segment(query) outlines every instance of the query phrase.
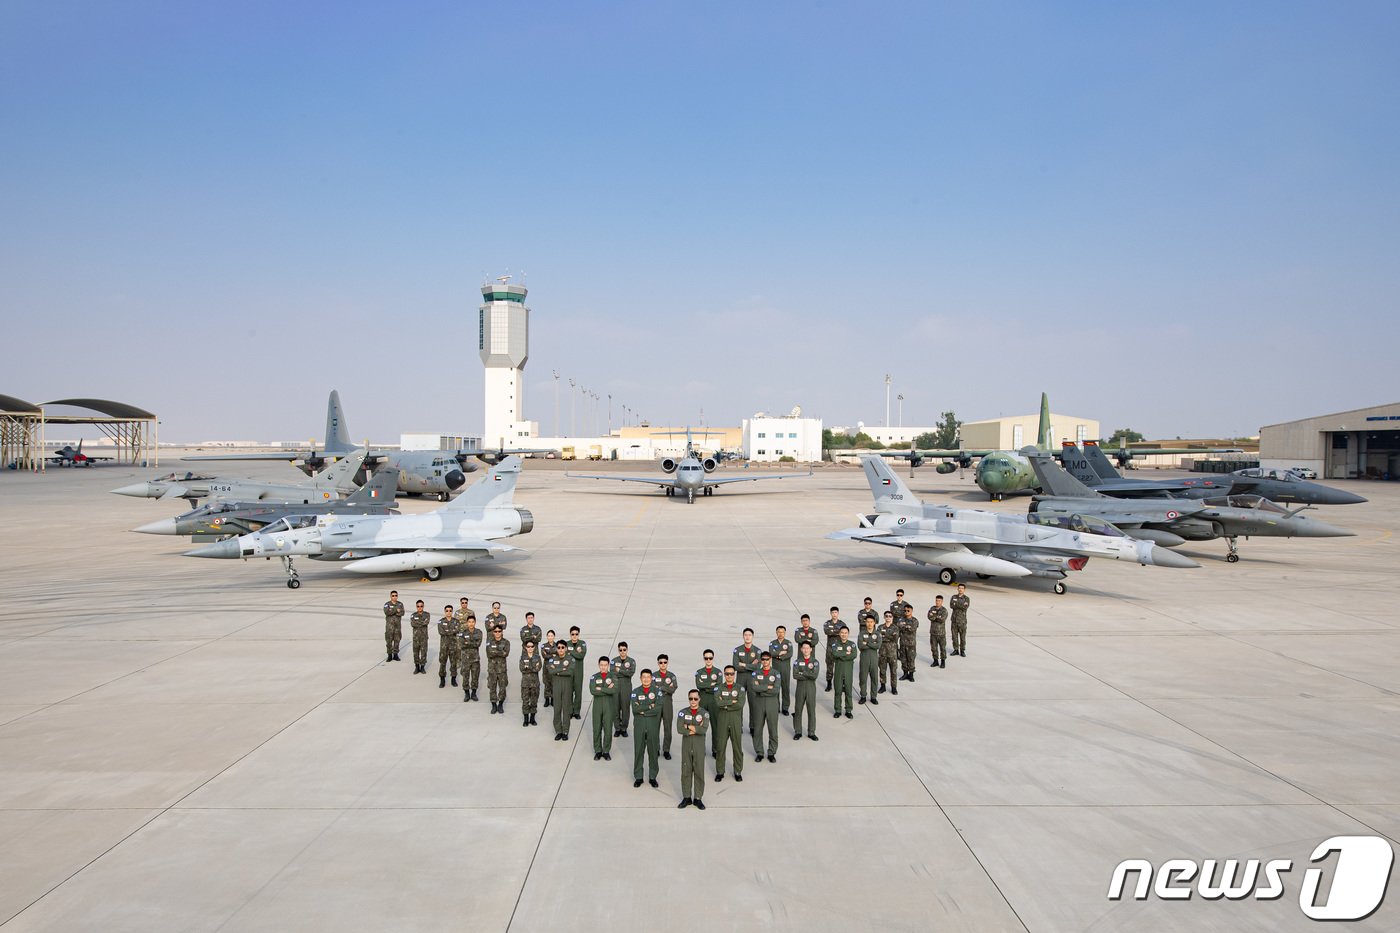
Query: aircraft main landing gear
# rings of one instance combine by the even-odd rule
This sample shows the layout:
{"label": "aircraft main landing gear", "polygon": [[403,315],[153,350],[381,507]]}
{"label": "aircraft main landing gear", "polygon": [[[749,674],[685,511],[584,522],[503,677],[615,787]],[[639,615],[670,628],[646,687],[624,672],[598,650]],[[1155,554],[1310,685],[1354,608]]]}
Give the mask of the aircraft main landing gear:
{"label": "aircraft main landing gear", "polygon": [[1066,584],[1062,581],[1055,581],[1053,588],[1053,592],[1057,595],[1063,595],[1067,590]]}
{"label": "aircraft main landing gear", "polygon": [[938,579],[941,584],[948,585],[953,585],[956,581],[957,577],[956,573],[953,569],[944,567],[940,569],[938,573]]}
{"label": "aircraft main landing gear", "polygon": [[437,496],[438,501],[442,502],[446,502],[450,501],[451,497],[449,491],[441,491]]}
{"label": "aircraft main landing gear", "polygon": [[423,569],[423,577],[429,582],[435,582],[441,578],[442,574],[442,568],[438,567],[428,567]]}
{"label": "aircraft main landing gear", "polygon": [[1240,560],[1237,548],[1237,538],[1232,536],[1227,538],[1228,552],[1226,558],[1227,562],[1234,563]]}
{"label": "aircraft main landing gear", "polygon": [[298,589],[301,585],[297,572],[294,567],[292,557],[284,555],[281,559],[288,576],[286,584],[289,589]]}

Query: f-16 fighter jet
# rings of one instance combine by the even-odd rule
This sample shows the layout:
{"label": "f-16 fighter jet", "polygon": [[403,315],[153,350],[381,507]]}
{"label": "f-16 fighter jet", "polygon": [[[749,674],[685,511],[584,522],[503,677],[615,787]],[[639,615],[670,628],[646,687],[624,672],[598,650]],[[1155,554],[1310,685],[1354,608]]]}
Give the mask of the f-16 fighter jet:
{"label": "f-16 fighter jet", "polygon": [[1199,567],[1196,562],[1146,541],[1134,540],[1104,521],[1082,518],[1072,523],[1066,516],[1019,516],[939,505],[927,505],[914,496],[880,456],[862,456],[862,464],[874,498],[874,513],[860,518],[860,527],[828,534],[829,539],[848,539],[900,548],[911,562],[939,567],[938,580],[946,585],[955,582],[959,571],[975,572],[978,576],[1045,577],[1054,579],[1054,593],[1063,594],[1066,590],[1064,579],[1070,571],[1081,571],[1092,557],[1131,560],[1140,564],[1181,568]]}

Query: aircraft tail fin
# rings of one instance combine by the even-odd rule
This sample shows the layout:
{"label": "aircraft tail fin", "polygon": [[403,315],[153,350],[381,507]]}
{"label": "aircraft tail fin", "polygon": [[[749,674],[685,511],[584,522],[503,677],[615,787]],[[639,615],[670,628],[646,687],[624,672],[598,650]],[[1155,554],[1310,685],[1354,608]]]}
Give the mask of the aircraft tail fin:
{"label": "aircraft tail fin", "polygon": [[1075,443],[1065,442],[1061,446],[1061,461],[1064,471],[1080,484],[1091,488],[1102,484],[1102,480],[1083,451]]}
{"label": "aircraft tail fin", "polygon": [[1051,420],[1047,393],[1042,392],[1037,438],[1037,445],[1042,450],[1053,450],[1053,442]]}
{"label": "aircraft tail fin", "polygon": [[917,514],[921,509],[922,503],[890,468],[885,458],[875,455],[865,455],[861,457],[862,465],[874,499],[874,505],[876,513],[905,514]]}
{"label": "aircraft tail fin", "polygon": [[315,477],[307,484],[314,488],[326,489],[332,488],[338,491],[347,491],[355,489],[356,485],[354,479],[361,467],[367,451],[364,447],[351,451]]}
{"label": "aircraft tail fin", "polygon": [[[1087,486],[1056,463],[1053,456],[1043,451],[1028,452],[1028,458],[1037,478],[1039,484],[1045,494],[1055,496],[1078,497],[1096,497],[1101,495]],[[1070,459],[1069,448],[1065,448],[1065,457]]]}
{"label": "aircraft tail fin", "polygon": [[1122,479],[1121,475],[1115,468],[1101,449],[1096,443],[1086,442],[1084,446],[1084,454],[1090,466],[1101,479],[1108,480]]}
{"label": "aircraft tail fin", "polygon": [[344,455],[354,450],[356,446],[351,440],[339,396],[338,391],[333,389],[329,394],[327,412],[326,428],[323,453],[330,455]]}
{"label": "aircraft tail fin", "polygon": [[521,458],[513,455],[505,458],[491,468],[478,480],[455,499],[436,510],[440,512],[464,511],[468,509],[512,506],[515,487],[521,470]]}
{"label": "aircraft tail fin", "polygon": [[366,483],[347,498],[345,502],[360,505],[380,505],[392,507],[396,504],[396,494],[400,470],[390,467],[383,467],[373,474]]}

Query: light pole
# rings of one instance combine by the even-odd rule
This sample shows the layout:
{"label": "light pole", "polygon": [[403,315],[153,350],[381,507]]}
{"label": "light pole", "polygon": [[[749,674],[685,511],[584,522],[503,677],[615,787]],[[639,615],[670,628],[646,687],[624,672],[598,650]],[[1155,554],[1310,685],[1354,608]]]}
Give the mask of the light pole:
{"label": "light pole", "polygon": [[607,395],[608,403],[608,417],[607,428],[609,436],[611,435],[612,405],[612,397],[610,393]]}
{"label": "light pole", "polygon": [[559,422],[560,418],[560,374],[558,370],[553,370],[552,373],[556,389],[556,403],[555,410],[554,435],[558,438],[560,426]]}
{"label": "light pole", "polygon": [[884,379],[886,390],[886,417],[884,423],[887,428],[889,426],[890,414],[890,394],[891,378],[890,374],[885,374]]}
{"label": "light pole", "polygon": [[577,411],[577,388],[575,380],[571,378],[569,382],[571,389],[571,430],[570,437],[577,437],[577,423],[576,419]]}
{"label": "light pole", "polygon": [[902,393],[897,395],[898,407],[898,426],[902,428],[902,404],[904,397]]}

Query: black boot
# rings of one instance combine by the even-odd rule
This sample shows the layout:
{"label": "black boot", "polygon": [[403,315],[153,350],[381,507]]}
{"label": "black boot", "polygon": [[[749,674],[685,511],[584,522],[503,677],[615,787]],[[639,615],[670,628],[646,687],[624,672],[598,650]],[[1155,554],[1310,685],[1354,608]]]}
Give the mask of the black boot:
{"label": "black boot", "polygon": [[464,695],[463,702],[465,703],[469,701],[469,697],[467,695],[464,690]]}
{"label": "black boot", "polygon": [[400,656],[398,651],[395,651],[393,655],[393,660],[396,661],[400,661]]}
{"label": "black boot", "polygon": [[454,687],[458,685],[458,677],[454,674],[451,678],[451,682]]}
{"label": "black boot", "polygon": [[890,688],[891,694],[896,695],[899,693],[897,687],[892,684]]}
{"label": "black boot", "polygon": [[530,724],[530,717],[527,713],[523,715],[522,727],[528,727]]}
{"label": "black boot", "polygon": [[911,671],[908,676],[908,681],[912,683],[915,679],[914,673]]}
{"label": "black boot", "polygon": [[941,668],[946,668],[946,658],[941,659],[938,666]]}
{"label": "black boot", "polygon": [[386,663],[394,660],[392,653],[386,653]]}
{"label": "black boot", "polygon": [[445,687],[446,683],[446,675],[440,675],[440,685],[439,683],[440,688]]}
{"label": "black boot", "polygon": [[475,687],[471,691],[471,699],[475,702],[479,702],[478,691]]}
{"label": "black boot", "polygon": [[538,724],[536,720],[536,714],[532,712],[529,716],[529,725],[534,726]]}

